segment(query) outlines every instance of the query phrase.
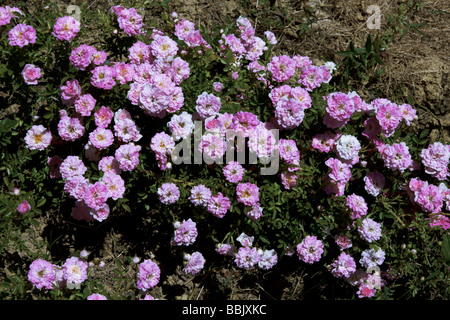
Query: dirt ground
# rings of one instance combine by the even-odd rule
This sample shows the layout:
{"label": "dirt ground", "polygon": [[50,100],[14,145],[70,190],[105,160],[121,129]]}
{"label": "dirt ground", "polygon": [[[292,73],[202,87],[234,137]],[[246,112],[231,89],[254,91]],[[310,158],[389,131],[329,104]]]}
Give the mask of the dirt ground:
{"label": "dirt ground", "polygon": [[[335,1],[317,0],[304,1],[286,0],[257,1],[217,0],[206,1],[180,0],[169,2],[170,10],[177,12],[180,18],[188,19],[207,28],[215,24],[221,25],[245,15],[256,25],[256,32],[262,35],[268,26],[266,21],[271,20],[275,22],[272,29],[278,39],[276,53],[292,55],[299,54],[310,57],[314,63],[329,61],[339,62],[343,57],[334,53],[347,50],[351,41],[357,47],[363,47],[368,35],[385,34],[392,25],[387,17],[397,14],[401,5],[407,5],[407,0],[339,0]],[[402,31],[394,35],[394,39],[382,54],[384,71],[376,82],[353,84],[359,94],[365,99],[397,97],[399,103],[407,102],[407,96],[417,108],[419,120],[418,127],[431,129],[431,139],[444,139],[450,143],[450,25],[449,21],[450,1],[445,0],[435,1],[416,1],[422,7],[412,9],[406,18],[398,17],[411,25],[417,24],[418,31],[411,29],[400,39]],[[249,274],[236,269],[232,266],[195,278],[182,274],[180,266],[166,273],[152,295],[160,299],[298,299],[303,297],[308,271],[295,274],[295,257],[287,257],[279,268],[279,273],[263,276],[256,271]],[[117,266],[115,261],[120,260],[131,269],[127,271],[132,278],[135,271],[127,259],[134,248],[130,244],[128,231],[106,228],[94,239],[79,241],[75,237],[84,237],[92,232],[76,227],[77,232],[67,233],[61,227],[59,245],[52,248],[53,254],[69,255],[87,243],[98,248],[91,254],[97,257],[95,262],[102,260],[107,264],[103,269],[95,268],[93,276],[99,278],[112,293],[115,289],[114,270]],[[366,24],[370,15],[366,10],[371,5],[380,6],[381,24],[379,29],[369,29]],[[46,217],[42,217],[40,229],[25,236],[24,242],[32,249],[33,241],[46,233]],[[108,1],[93,1],[89,3],[93,10],[109,8]],[[404,29],[407,25],[398,23]],[[145,15],[161,13],[157,11]]]}

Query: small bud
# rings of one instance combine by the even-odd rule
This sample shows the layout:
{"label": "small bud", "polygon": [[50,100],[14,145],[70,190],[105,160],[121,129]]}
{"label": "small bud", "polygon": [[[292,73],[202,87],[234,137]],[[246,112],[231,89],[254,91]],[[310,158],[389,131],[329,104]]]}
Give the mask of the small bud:
{"label": "small bud", "polygon": [[82,250],[80,253],[80,257],[85,258],[90,254],[85,250]]}

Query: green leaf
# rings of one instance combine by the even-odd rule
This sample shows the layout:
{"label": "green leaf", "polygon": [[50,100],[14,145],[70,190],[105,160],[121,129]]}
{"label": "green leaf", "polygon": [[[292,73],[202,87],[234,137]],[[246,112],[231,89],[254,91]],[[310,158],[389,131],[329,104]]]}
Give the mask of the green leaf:
{"label": "green leaf", "polygon": [[46,202],[46,198],[41,198],[41,200],[37,203],[36,207],[40,207],[44,205]]}
{"label": "green leaf", "polygon": [[441,249],[444,256],[445,262],[448,265],[450,265],[450,237],[448,234],[444,234],[446,235],[443,235],[442,245]]}
{"label": "green leaf", "polygon": [[264,236],[260,236],[259,239],[263,242],[269,245],[270,245],[270,241],[265,237]]}
{"label": "green leaf", "polygon": [[128,212],[131,212],[131,210],[129,206],[127,204],[123,203],[121,205],[124,210]]}

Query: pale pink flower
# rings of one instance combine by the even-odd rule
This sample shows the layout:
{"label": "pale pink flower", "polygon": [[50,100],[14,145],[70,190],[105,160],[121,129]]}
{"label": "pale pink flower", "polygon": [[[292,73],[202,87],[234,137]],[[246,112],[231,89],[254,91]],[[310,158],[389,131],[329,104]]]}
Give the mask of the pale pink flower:
{"label": "pale pink flower", "polygon": [[25,140],[26,145],[29,150],[37,150],[41,151],[47,148],[50,144],[52,140],[52,135],[50,131],[41,125],[33,125],[27,132],[24,140]]}
{"label": "pale pink flower", "polygon": [[36,41],[36,32],[34,28],[32,26],[24,24],[18,24],[9,31],[9,45],[12,46],[18,46],[21,48],[29,44],[34,44]]}
{"label": "pale pink flower", "polygon": [[296,249],[299,259],[307,263],[311,264],[320,260],[322,255],[324,251],[324,246],[321,240],[318,240],[316,236],[306,236],[301,243],[297,245]]}
{"label": "pale pink flower", "polygon": [[77,34],[80,30],[80,26],[81,26],[80,22],[78,21],[74,18],[70,16],[64,16],[66,17],[61,17],[57,19],[56,24],[54,25],[52,34],[58,39],[61,40],[65,40],[70,42]]}
{"label": "pale pink flower", "polygon": [[26,84],[31,85],[36,85],[41,77],[41,75],[40,68],[37,67],[32,64],[26,64],[21,74],[22,74],[23,77]]}
{"label": "pale pink flower", "polygon": [[32,209],[31,208],[31,207],[27,200],[24,200],[18,205],[17,210],[18,211],[22,214],[27,214],[25,213]]}

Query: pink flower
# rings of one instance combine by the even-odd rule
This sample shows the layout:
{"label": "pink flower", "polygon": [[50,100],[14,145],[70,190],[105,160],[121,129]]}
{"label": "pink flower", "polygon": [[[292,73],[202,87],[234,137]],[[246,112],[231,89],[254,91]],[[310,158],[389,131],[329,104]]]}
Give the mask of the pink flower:
{"label": "pink flower", "polygon": [[243,138],[244,137],[249,137],[260,123],[258,117],[254,114],[250,112],[240,111],[239,111],[234,114],[230,128],[234,130],[237,134],[241,134]]}
{"label": "pink flower", "polygon": [[62,163],[62,159],[58,156],[53,156],[55,157],[48,157],[47,164],[49,165],[50,169],[50,178],[54,179],[56,178],[60,178],[61,176],[61,174],[59,170],[60,164]]}
{"label": "pink flower", "polygon": [[269,94],[269,96],[274,106],[276,106],[279,100],[283,98],[284,97],[289,98],[293,98],[293,96],[291,94],[292,88],[288,85],[282,85],[272,89]]}
{"label": "pink flower", "polygon": [[160,279],[160,269],[155,262],[150,259],[145,259],[139,266],[139,270],[137,274],[138,278],[137,284],[137,288],[143,291],[145,291],[154,287],[157,285]]}
{"label": "pink flower", "polygon": [[198,235],[197,229],[196,227],[196,223],[194,222],[189,218],[188,220],[184,220],[181,224],[178,221],[175,225],[176,228],[174,232],[174,235],[171,241],[171,244],[180,246],[183,245],[188,246],[194,243]]}
{"label": "pink flower", "polygon": [[342,277],[349,278],[351,274],[353,274],[356,270],[356,264],[354,260],[351,256],[344,252],[342,252],[338,257],[337,259],[333,261],[329,268],[331,272],[334,276],[338,278]]}
{"label": "pink flower", "polygon": [[101,108],[96,111],[95,110],[94,117],[96,126],[102,128],[106,128],[111,122],[114,115],[114,114],[109,107],[102,106]]}
{"label": "pink flower", "polygon": [[224,175],[226,180],[232,183],[237,183],[241,181],[245,172],[245,169],[236,161],[230,161],[223,169],[223,173]]}
{"label": "pink flower", "polygon": [[98,181],[93,184],[90,184],[86,190],[85,195],[84,193],[83,200],[85,201],[86,205],[95,210],[99,210],[106,202],[108,198],[109,192],[109,190],[105,183],[100,181]]}
{"label": "pink flower", "polygon": [[153,152],[155,152],[160,157],[163,155],[167,155],[171,154],[175,147],[175,143],[172,137],[167,134],[164,132],[159,132],[154,135],[151,140],[151,144],[150,146]]}
{"label": "pink flower", "polygon": [[266,37],[269,43],[273,45],[277,44],[277,40],[275,35],[270,30],[269,32],[268,30],[264,32],[264,34]]}
{"label": "pink flower", "polygon": [[135,72],[132,64],[128,64],[123,62],[119,62],[114,64],[113,69],[114,67],[114,73],[116,78],[121,84],[125,84],[133,80]]}
{"label": "pink flower", "polygon": [[26,145],[29,150],[37,150],[41,151],[45,149],[50,145],[52,138],[51,132],[47,129],[41,125],[33,125],[27,132],[24,140],[25,140]]}
{"label": "pink flower", "polygon": [[13,17],[11,13],[5,8],[4,7],[0,7],[0,26],[6,25],[10,23],[11,18]]}
{"label": "pink flower", "polygon": [[167,124],[174,137],[174,140],[177,140],[184,139],[190,136],[194,129],[194,124],[192,119],[192,115],[184,111],[179,115],[173,115],[171,119]]}
{"label": "pink flower", "polygon": [[362,131],[362,135],[366,136],[368,139],[372,139],[378,136],[381,132],[381,127],[376,117],[370,117],[364,121],[364,126],[365,128],[363,132]]}
{"label": "pink flower", "polygon": [[302,69],[302,73],[298,82],[298,83],[303,85],[306,89],[307,91],[311,91],[315,88],[320,87],[321,83],[326,81],[327,80],[324,76],[329,76],[329,72],[328,75],[324,74],[325,70],[323,68],[311,65]]}
{"label": "pink flower", "polygon": [[384,187],[385,183],[385,178],[381,173],[377,172],[369,172],[363,179],[365,183],[365,187],[364,187],[368,194],[369,194],[375,197],[378,196],[381,191]]}
{"label": "pink flower", "polygon": [[75,80],[70,80],[65,83],[65,85],[61,86],[61,99],[64,105],[71,106],[81,94],[81,87],[79,84],[78,80],[74,79]]}
{"label": "pink flower", "polygon": [[177,43],[168,37],[166,36],[158,36],[150,45],[151,52],[153,56],[159,59],[167,59],[168,57],[172,57],[176,55],[178,48]]}
{"label": "pink flower", "polygon": [[387,103],[379,106],[376,112],[376,117],[381,127],[383,134],[387,137],[391,136],[395,131],[395,130],[402,119],[402,116],[399,109],[397,105],[393,103]]}
{"label": "pink flower", "polygon": [[78,47],[74,48],[71,53],[69,59],[73,66],[74,65],[76,69],[84,71],[87,67],[89,67],[93,59],[93,54],[97,52],[95,48],[91,46],[84,44],[83,44]]}
{"label": "pink flower", "polygon": [[197,185],[192,188],[190,193],[189,200],[196,206],[207,206],[212,194],[210,189],[205,186],[206,185]]}
{"label": "pink flower", "polygon": [[22,74],[23,77],[26,84],[31,85],[35,85],[39,82],[37,80],[41,78],[41,73],[39,68],[31,64],[26,64],[21,74]]}
{"label": "pink flower", "polygon": [[376,292],[376,289],[370,287],[364,284],[361,284],[358,288],[357,294],[359,298],[360,298],[367,297],[365,298],[373,297]]}
{"label": "pink flower", "polygon": [[386,167],[392,170],[398,170],[403,173],[407,169],[412,165],[412,159],[409,153],[409,149],[407,145],[403,142],[399,143],[395,143],[392,145],[386,145],[386,147],[382,153],[381,156],[385,163]]}
{"label": "pink flower", "polygon": [[346,249],[352,247],[352,242],[350,238],[346,236],[342,235],[336,235],[334,238],[336,243],[339,247],[341,251]]}
{"label": "pink flower", "polygon": [[364,198],[355,194],[351,194],[346,197],[346,204],[347,206],[350,210],[350,218],[354,220],[362,217],[363,216],[367,215],[368,208],[367,204],[364,199]]}
{"label": "pink flower", "polygon": [[253,206],[257,203],[259,202],[259,189],[255,184],[249,183],[239,183],[236,188],[237,198],[238,202],[242,203],[245,205],[249,206]]}
{"label": "pink flower", "polygon": [[45,260],[39,258],[39,259],[33,261],[30,265],[28,275],[28,279],[32,284],[32,285],[38,289],[43,289],[41,288],[50,289],[54,289],[54,282],[56,278],[56,273],[53,264]]}
{"label": "pink flower", "polygon": [[181,82],[189,77],[190,73],[189,63],[179,57],[176,57],[172,62],[171,67],[167,70],[173,82],[177,85],[181,83]]}
{"label": "pink flower", "polygon": [[88,263],[76,257],[71,257],[66,260],[63,266],[64,278],[67,282],[75,284],[81,284],[87,279]]}
{"label": "pink flower", "polygon": [[64,140],[70,141],[74,141],[81,137],[84,133],[85,131],[85,127],[83,126],[78,118],[72,118],[67,116],[63,116],[58,123],[57,127],[59,136]]}
{"label": "pink flower", "polygon": [[259,203],[257,203],[250,208],[246,213],[246,215],[249,219],[253,221],[257,221],[263,214],[263,208],[261,207]]}
{"label": "pink flower", "polygon": [[258,252],[257,248],[251,248],[247,246],[243,247],[240,247],[238,251],[235,256],[235,260],[234,261],[239,268],[242,268],[248,270],[254,269],[255,265],[256,265],[260,262],[261,258],[261,254]]}
{"label": "pink flower", "polygon": [[193,252],[195,253],[185,255],[183,259],[187,261],[183,269],[183,270],[186,274],[190,274],[194,275],[200,272],[203,268],[205,263],[205,259],[201,253],[199,252]]}
{"label": "pink flower", "polygon": [[425,186],[424,186],[418,190],[415,194],[415,202],[421,206],[424,211],[432,213],[439,213],[442,211],[444,196],[442,189],[434,185],[430,184]]}
{"label": "pink flower", "polygon": [[175,30],[174,34],[181,40],[185,40],[192,31],[195,31],[195,24],[192,22],[188,20],[182,19],[182,20],[175,24]]}
{"label": "pink flower", "polygon": [[121,176],[117,174],[110,172],[106,172],[103,176],[101,180],[106,186],[108,189],[108,193],[107,197],[112,199],[115,200],[122,198],[125,191],[125,183]]}
{"label": "pink flower", "polygon": [[260,124],[255,128],[250,136],[247,144],[251,153],[256,154],[260,158],[269,158],[274,155],[274,153],[277,147],[277,141],[273,132],[271,129],[273,128],[270,123],[264,123],[260,122]]}
{"label": "pink flower", "polygon": [[116,84],[115,80],[116,72],[114,68],[113,67],[105,66],[97,66],[91,72],[92,74],[90,83],[95,87],[100,88],[105,90],[109,90],[113,88]]}
{"label": "pink flower", "polygon": [[109,216],[110,210],[109,206],[106,203],[102,205],[97,209],[91,209],[90,211],[90,215],[96,220],[100,222],[104,221]]}
{"label": "pink flower", "polygon": [[114,126],[114,133],[118,140],[127,143],[133,141],[139,141],[142,136],[140,133],[140,128],[136,126],[135,122],[133,120],[129,119],[124,119],[116,122]]}
{"label": "pink flower", "polygon": [[306,236],[301,243],[297,245],[297,249],[296,249],[299,259],[307,263],[311,264],[315,262],[319,261],[324,251],[324,246],[321,240],[318,240],[316,236]]}
{"label": "pink flower", "polygon": [[403,120],[405,121],[407,126],[410,126],[416,115],[416,110],[411,106],[408,104],[401,104],[403,105],[399,105],[399,110]]}
{"label": "pink flower", "polygon": [[150,50],[150,46],[140,41],[137,41],[128,49],[129,53],[128,57],[131,63],[134,64],[138,65],[145,62],[151,62],[153,58],[152,57]]}
{"label": "pink flower", "polygon": [[308,67],[312,65],[312,62],[308,56],[304,56],[296,55],[291,58],[295,61],[297,70],[298,69],[302,69]]}
{"label": "pink flower", "polygon": [[268,64],[268,69],[272,74],[273,79],[278,82],[282,82],[287,80],[293,76],[295,72],[295,61],[290,58],[289,56],[286,55],[274,56]]}
{"label": "pink flower", "polygon": [[321,152],[327,153],[331,151],[334,147],[335,139],[336,139],[336,135],[331,133],[332,132],[327,131],[327,132],[321,134],[317,134],[313,136],[312,143],[312,147],[317,150]]}
{"label": "pink flower", "polygon": [[201,137],[201,141],[198,146],[198,150],[202,152],[205,158],[215,159],[219,159],[223,157],[226,151],[227,146],[225,141],[223,137],[219,137],[210,133],[207,133]]}
{"label": "pink flower", "polygon": [[299,164],[300,157],[300,153],[297,147],[297,145],[295,141],[291,139],[284,139],[280,138],[278,144],[278,148],[280,157],[287,163],[290,164]]}
{"label": "pink flower", "polygon": [[100,294],[94,293],[90,295],[87,298],[87,300],[108,300],[105,296]]}
{"label": "pink flower", "polygon": [[83,116],[90,116],[92,111],[94,108],[96,103],[96,99],[90,94],[84,94],[79,97],[75,102],[74,107],[75,105],[75,110]]}
{"label": "pink flower", "polygon": [[103,128],[96,128],[94,131],[89,134],[89,138],[95,148],[101,149],[105,149],[111,145],[114,141],[114,136],[111,130]]}
{"label": "pink flower", "polygon": [[207,208],[208,212],[212,213],[215,216],[219,218],[223,218],[231,206],[231,202],[228,197],[223,196],[223,194],[219,192],[216,196],[211,196],[208,202]]}
{"label": "pink flower", "polygon": [[297,186],[297,181],[298,177],[294,172],[290,172],[286,171],[281,173],[281,181],[285,189],[289,190],[294,187]]}
{"label": "pink flower", "polygon": [[73,218],[79,221],[85,220],[85,221],[89,222],[94,220],[90,213],[91,209],[84,203],[84,200],[80,200],[75,202],[75,207],[72,208],[71,215]]}
{"label": "pink flower", "polygon": [[234,256],[236,248],[235,246],[228,243],[217,243],[216,246],[215,251],[221,255]]}
{"label": "pink flower", "polygon": [[442,175],[442,176],[438,174],[443,171],[447,174],[448,166],[450,159],[450,148],[440,142],[435,142],[431,144],[425,149],[422,149],[420,156],[423,164],[425,168],[425,172],[436,177],[442,177],[438,180],[446,180],[446,174]]}
{"label": "pink flower", "polygon": [[53,35],[59,40],[65,40],[69,42],[75,37],[80,30],[80,22],[78,21],[74,18],[70,16],[64,16],[66,17],[61,17],[57,19],[56,23],[54,26],[52,34]]}
{"label": "pink flower", "polygon": [[117,12],[116,13],[118,17],[117,20],[121,29],[130,37],[141,33],[141,29],[143,25],[142,16],[137,13],[136,9],[133,8],[127,9],[124,8]]}
{"label": "pink flower", "polygon": [[29,44],[34,44],[36,40],[36,33],[35,29],[31,26],[24,24],[18,24],[9,31],[9,45],[12,46],[18,46],[21,48]]}
{"label": "pink flower", "polygon": [[324,97],[327,101],[326,113],[333,119],[344,123],[350,119],[355,110],[354,105],[348,95],[341,92],[334,92],[325,97]]}
{"label": "pink flower", "polygon": [[173,183],[164,183],[158,189],[157,193],[161,202],[164,204],[172,204],[176,202],[179,198],[180,194],[178,187]]}
{"label": "pink flower", "polygon": [[30,205],[27,201],[28,200],[23,200],[23,202],[19,204],[19,207],[18,205],[17,210],[22,214],[26,214],[27,211],[31,210],[31,206]]}
{"label": "pink flower", "polygon": [[108,156],[104,157],[99,161],[98,166],[99,170],[103,171],[104,174],[109,173],[113,173],[119,175],[122,171],[119,166],[119,162],[112,156]]}
{"label": "pink flower", "polygon": [[209,118],[209,117],[217,115],[221,107],[221,105],[220,98],[217,97],[212,94],[209,94],[205,92],[202,92],[202,94],[198,96],[196,103],[196,110],[202,118]]}
{"label": "pink flower", "polygon": [[68,178],[64,181],[64,191],[69,193],[71,197],[72,197],[78,200],[83,200],[85,192],[89,186],[89,180],[84,177],[80,175],[76,175]]}
{"label": "pink flower", "polygon": [[121,146],[115,151],[115,157],[119,164],[119,168],[125,171],[131,171],[135,169],[139,163],[139,152],[142,146],[136,145],[132,142],[129,143]]}
{"label": "pink flower", "polygon": [[299,126],[302,122],[304,117],[304,108],[300,102],[294,99],[290,99],[283,97],[285,98],[280,99],[277,104],[274,112],[277,123],[280,127],[286,130],[295,128]]}
{"label": "pink flower", "polygon": [[376,222],[370,218],[365,218],[362,222],[361,226],[358,226],[358,232],[361,238],[366,241],[370,243],[374,241],[376,241],[380,239],[382,235],[381,224]]}
{"label": "pink flower", "polygon": [[439,215],[431,216],[429,219],[430,223],[428,224],[432,227],[440,227],[445,230],[448,230],[450,227],[450,221],[449,217],[446,216],[441,214],[437,214]]}
{"label": "pink flower", "polygon": [[223,88],[223,84],[219,82],[213,82],[213,85],[212,83],[214,91],[219,92],[221,92]]}

